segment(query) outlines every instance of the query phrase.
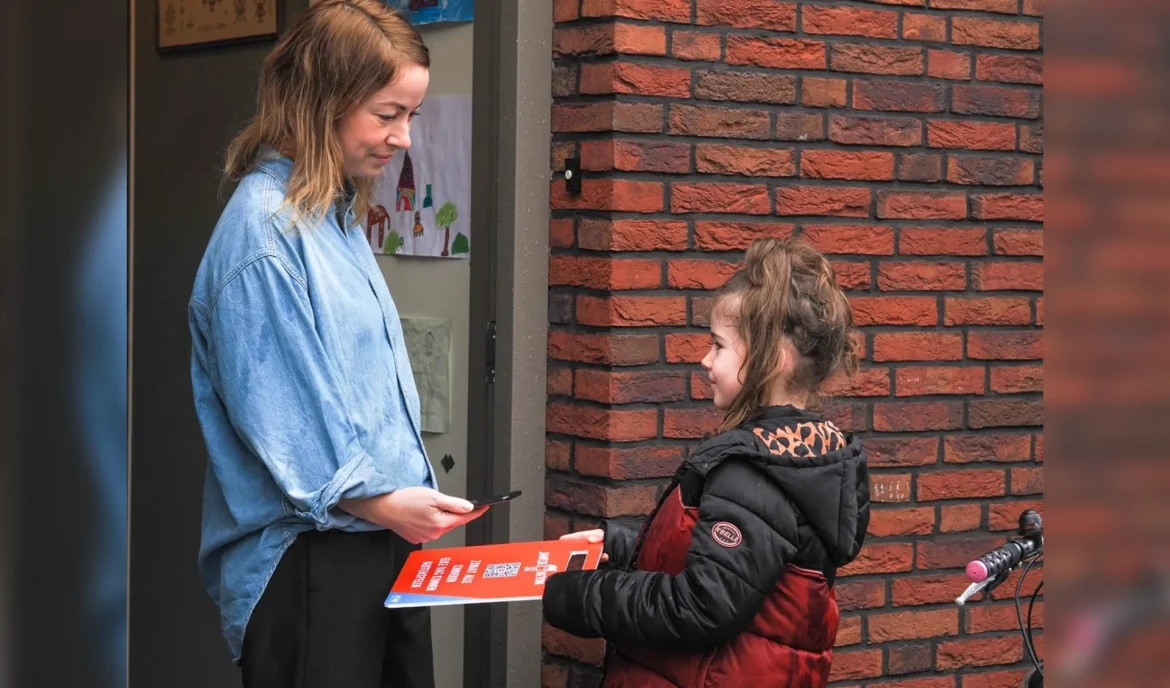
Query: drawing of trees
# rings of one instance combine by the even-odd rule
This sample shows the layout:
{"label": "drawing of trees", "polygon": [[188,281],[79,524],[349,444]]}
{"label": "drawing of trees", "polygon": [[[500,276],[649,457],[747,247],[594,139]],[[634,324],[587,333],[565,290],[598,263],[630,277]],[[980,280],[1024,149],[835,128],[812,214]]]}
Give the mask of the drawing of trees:
{"label": "drawing of trees", "polygon": [[450,232],[450,227],[457,220],[458,214],[456,206],[451,202],[447,200],[436,213],[436,224],[444,229],[444,246],[440,256],[444,257],[449,256]]}

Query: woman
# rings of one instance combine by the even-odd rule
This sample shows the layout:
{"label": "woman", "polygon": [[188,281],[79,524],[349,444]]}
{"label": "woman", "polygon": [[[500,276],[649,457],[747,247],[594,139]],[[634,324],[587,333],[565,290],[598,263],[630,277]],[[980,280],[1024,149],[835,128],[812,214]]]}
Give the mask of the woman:
{"label": "woman", "polygon": [[415,29],[378,0],[327,0],[311,7],[265,59],[260,73],[257,114],[228,148],[225,178],[239,182],[217,225],[200,266],[189,305],[195,403],[208,451],[200,566],[211,596],[221,608],[222,628],[247,686],[365,687],[433,685],[429,614],[424,610],[388,611],[381,604],[410,550],[482,515],[468,501],[440,494],[419,432],[419,405],[397,311],[358,221],[369,209],[372,182],[396,150],[410,147],[409,126],[428,86],[429,54]]}

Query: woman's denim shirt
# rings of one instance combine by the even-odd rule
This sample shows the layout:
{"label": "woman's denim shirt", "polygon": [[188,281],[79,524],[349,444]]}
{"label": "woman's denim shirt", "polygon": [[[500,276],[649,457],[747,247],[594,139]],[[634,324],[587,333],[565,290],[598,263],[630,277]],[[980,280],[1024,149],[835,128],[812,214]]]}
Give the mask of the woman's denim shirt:
{"label": "woman's denim shirt", "polygon": [[240,182],[220,218],[198,270],[189,306],[194,400],[208,454],[199,565],[209,593],[221,610],[222,627],[235,661],[239,662],[246,624],[280,558],[299,533],[312,529],[372,530],[381,528],[336,508],[341,499],[369,497],[411,486],[435,487],[435,476],[421,441],[419,400],[405,347],[399,315],[362,230],[347,204],[342,228],[337,206],[317,221],[290,224],[288,210],[282,207],[292,162],[269,152]]}

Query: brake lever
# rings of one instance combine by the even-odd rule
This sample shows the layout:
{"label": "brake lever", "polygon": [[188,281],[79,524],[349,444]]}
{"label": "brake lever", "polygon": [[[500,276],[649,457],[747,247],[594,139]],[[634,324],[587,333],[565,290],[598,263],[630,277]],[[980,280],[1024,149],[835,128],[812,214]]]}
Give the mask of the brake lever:
{"label": "brake lever", "polygon": [[991,577],[981,582],[977,583],[971,583],[963,593],[955,599],[955,604],[959,606],[964,606],[969,599],[983,590],[992,586],[993,580]]}

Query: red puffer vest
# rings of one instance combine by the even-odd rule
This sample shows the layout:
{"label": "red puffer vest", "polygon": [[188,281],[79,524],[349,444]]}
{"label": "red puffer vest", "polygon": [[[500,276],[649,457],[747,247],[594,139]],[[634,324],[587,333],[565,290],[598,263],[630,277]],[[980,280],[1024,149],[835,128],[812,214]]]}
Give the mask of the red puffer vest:
{"label": "red puffer vest", "polygon": [[[609,659],[605,688],[703,688],[718,686],[759,688],[780,687],[790,688],[821,687],[827,685],[839,619],[838,609],[833,590],[822,573],[788,565],[761,609],[746,629],[727,643],[704,653],[687,653],[626,647],[614,651]],[[698,508],[683,506],[680,489],[676,488],[665,499],[646,532],[637,559],[637,570],[665,572],[676,576],[683,570],[694,527],[698,519]]]}

